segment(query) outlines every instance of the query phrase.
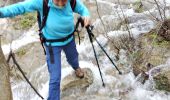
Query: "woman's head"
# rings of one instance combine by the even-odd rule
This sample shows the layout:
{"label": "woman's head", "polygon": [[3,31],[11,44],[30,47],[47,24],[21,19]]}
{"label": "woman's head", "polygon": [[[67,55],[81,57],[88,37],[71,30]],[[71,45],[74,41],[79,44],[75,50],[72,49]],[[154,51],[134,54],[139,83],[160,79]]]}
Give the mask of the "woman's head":
{"label": "woman's head", "polygon": [[66,6],[65,5],[67,2],[67,0],[53,0],[54,4],[60,7]]}

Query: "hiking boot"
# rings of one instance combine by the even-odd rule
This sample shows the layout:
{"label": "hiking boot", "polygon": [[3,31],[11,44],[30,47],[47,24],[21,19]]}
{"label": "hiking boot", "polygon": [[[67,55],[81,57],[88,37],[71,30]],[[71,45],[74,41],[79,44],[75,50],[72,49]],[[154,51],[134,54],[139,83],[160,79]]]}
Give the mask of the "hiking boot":
{"label": "hiking boot", "polygon": [[83,78],[84,77],[84,73],[82,69],[80,67],[76,69],[75,72],[76,76],[79,78]]}

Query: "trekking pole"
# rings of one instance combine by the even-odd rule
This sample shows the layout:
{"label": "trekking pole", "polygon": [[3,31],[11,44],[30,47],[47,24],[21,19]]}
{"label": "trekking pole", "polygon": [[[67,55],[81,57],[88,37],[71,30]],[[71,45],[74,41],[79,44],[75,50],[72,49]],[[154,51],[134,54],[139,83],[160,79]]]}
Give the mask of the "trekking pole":
{"label": "trekking pole", "polygon": [[[92,37],[96,40],[97,43],[106,55],[108,57],[111,62],[115,67],[119,73],[121,76],[122,74],[122,73],[118,68],[111,58],[110,57],[106,51],[99,42],[94,36],[95,35],[91,32],[90,32]],[[91,27],[90,31],[91,31],[93,26],[88,26]]]}
{"label": "trekking pole", "polygon": [[82,25],[81,20],[80,21],[78,17],[78,20],[75,26],[74,32],[78,32],[77,33],[79,40],[79,46],[80,44],[80,37],[78,28],[80,23],[81,23],[82,28],[83,27],[83,23]]}
{"label": "trekking pole", "polygon": [[99,64],[96,53],[93,43],[93,39],[91,33],[90,35],[90,31],[89,27],[90,26],[86,27],[90,41],[91,42],[94,54],[97,64],[100,74],[102,80],[103,86],[104,87],[105,87],[105,83],[104,83],[102,75],[101,70],[99,66]]}
{"label": "trekking pole", "polygon": [[[93,33],[92,34],[93,26],[88,25],[86,28],[87,32],[89,36],[91,44],[93,41],[93,37],[102,50],[104,52],[111,62],[115,67],[117,71],[118,71],[121,76],[122,74],[122,73],[118,68],[111,58],[102,46],[95,37]],[[83,20],[80,16],[78,19],[78,22],[81,22],[81,25],[84,26],[83,24]]]}
{"label": "trekking pole", "polygon": [[118,68],[110,57],[101,45],[95,37],[93,37],[96,41],[97,43],[106,55],[109,59],[111,62],[115,67],[121,76],[122,74],[122,73]]}
{"label": "trekking pole", "polygon": [[[104,87],[105,87],[105,83],[104,83],[102,75],[101,70],[99,66],[99,64],[96,53],[93,43],[93,39],[91,35],[89,34],[88,34],[89,36],[90,42],[91,42],[94,54],[97,64],[101,78],[103,84],[101,85]],[[80,17],[79,16],[78,21],[76,25],[76,29],[81,22],[81,24],[82,28],[84,25],[83,19]],[[86,27],[88,33],[90,32],[88,27]]]}
{"label": "trekking pole", "polygon": [[90,25],[86,27],[87,31],[91,38],[94,38],[97,43],[102,50],[104,52],[111,62],[115,67],[117,71],[118,71],[121,76],[122,74],[122,72],[121,72],[113,61],[105,50],[95,37],[93,33],[92,32],[93,26],[90,26]]}

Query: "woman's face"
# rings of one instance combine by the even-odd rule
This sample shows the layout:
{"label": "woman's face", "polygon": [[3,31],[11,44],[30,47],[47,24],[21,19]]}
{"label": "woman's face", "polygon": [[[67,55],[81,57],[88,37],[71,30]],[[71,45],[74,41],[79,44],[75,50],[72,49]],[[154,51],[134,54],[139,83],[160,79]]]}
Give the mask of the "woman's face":
{"label": "woman's face", "polygon": [[53,0],[55,5],[59,6],[60,7],[66,6],[65,5],[67,2],[67,0]]}

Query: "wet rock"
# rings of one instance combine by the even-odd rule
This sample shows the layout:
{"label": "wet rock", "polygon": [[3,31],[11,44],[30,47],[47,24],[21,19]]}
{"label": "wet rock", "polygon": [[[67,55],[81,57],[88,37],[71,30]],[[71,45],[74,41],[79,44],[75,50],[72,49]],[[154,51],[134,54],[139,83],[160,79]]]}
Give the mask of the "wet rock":
{"label": "wet rock", "polygon": [[80,93],[82,93],[82,91],[85,91],[87,87],[93,83],[93,75],[91,70],[87,68],[84,68],[83,70],[85,74],[84,76],[85,77],[81,79],[76,77],[75,73],[73,72],[67,76],[63,79],[61,85],[62,95],[63,97],[66,96],[73,94],[75,92],[79,94]]}

